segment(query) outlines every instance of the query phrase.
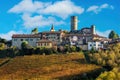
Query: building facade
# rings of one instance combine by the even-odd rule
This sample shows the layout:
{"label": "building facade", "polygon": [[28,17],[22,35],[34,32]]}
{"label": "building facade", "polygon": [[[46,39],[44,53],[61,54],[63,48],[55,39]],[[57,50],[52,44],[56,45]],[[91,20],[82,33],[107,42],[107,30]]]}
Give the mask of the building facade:
{"label": "building facade", "polygon": [[[16,46],[17,47],[20,49],[21,49],[21,45],[23,41],[27,41],[30,46],[35,47],[39,45],[40,47],[39,42],[40,40],[40,43],[42,39],[43,40],[42,42],[43,42],[44,45],[44,42],[43,41],[45,41],[46,43],[47,40],[50,41],[54,42],[54,45],[60,45],[62,41],[62,39],[65,34],[64,35],[63,31],[56,31],[55,32],[54,27],[53,24],[50,30],[51,31],[41,32],[37,34],[16,34],[12,35],[12,46]],[[51,43],[47,43],[50,44],[51,46]]]}
{"label": "building facade", "polygon": [[35,47],[36,46],[36,42],[40,40],[41,40],[41,35],[39,34],[14,34],[12,37],[12,46],[17,46],[15,47],[21,48],[21,46],[22,42],[27,41],[29,45]]}
{"label": "building facade", "polygon": [[88,50],[91,50],[93,47],[96,51],[97,50],[103,49],[103,43],[102,42],[98,40],[93,40],[95,41],[88,41]]}
{"label": "building facade", "polygon": [[42,47],[51,48],[53,47],[53,42],[48,40],[41,40],[37,42],[36,43],[37,48],[38,47]]}

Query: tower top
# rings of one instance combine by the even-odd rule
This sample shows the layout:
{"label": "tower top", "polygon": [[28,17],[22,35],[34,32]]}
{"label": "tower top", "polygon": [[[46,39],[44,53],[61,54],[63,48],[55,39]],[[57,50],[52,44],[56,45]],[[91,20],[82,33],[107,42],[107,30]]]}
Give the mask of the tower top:
{"label": "tower top", "polygon": [[92,34],[96,34],[95,27],[95,25],[91,25]]}
{"label": "tower top", "polygon": [[95,27],[95,25],[91,25],[91,27]]}
{"label": "tower top", "polygon": [[71,16],[71,31],[77,30],[78,24],[78,19],[77,21],[78,17],[76,16]]}
{"label": "tower top", "polygon": [[53,23],[50,31],[53,32],[55,31],[54,28]]}

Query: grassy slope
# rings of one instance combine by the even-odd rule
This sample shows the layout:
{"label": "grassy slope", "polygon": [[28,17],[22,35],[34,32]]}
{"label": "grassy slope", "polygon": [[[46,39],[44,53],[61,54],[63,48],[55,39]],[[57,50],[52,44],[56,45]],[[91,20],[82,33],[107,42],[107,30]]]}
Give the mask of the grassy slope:
{"label": "grassy slope", "polygon": [[88,64],[85,62],[83,54],[63,54],[59,55],[45,55],[47,56],[41,55],[34,55],[30,56],[18,57],[12,59],[6,64],[4,64],[4,65],[0,67],[0,79],[12,79],[10,80],[15,79],[13,80],[18,79],[33,79],[31,80],[40,79],[52,79],[59,78],[64,76],[68,76],[82,74],[86,72],[100,68],[101,67],[95,66],[97,65]]}

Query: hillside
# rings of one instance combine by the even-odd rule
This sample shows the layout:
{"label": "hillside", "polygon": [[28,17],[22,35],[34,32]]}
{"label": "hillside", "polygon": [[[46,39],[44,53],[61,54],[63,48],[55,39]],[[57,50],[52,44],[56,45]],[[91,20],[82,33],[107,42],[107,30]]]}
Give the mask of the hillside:
{"label": "hillside", "polygon": [[[36,80],[51,79],[70,79],[68,78],[73,77],[77,75],[81,75],[85,73],[91,72],[91,71],[99,69],[100,67],[95,65],[89,64],[86,63],[84,58],[83,54],[77,53],[73,54],[68,54],[52,55],[34,55],[30,56],[16,57],[11,59],[7,62],[4,64],[0,66],[0,79],[7,79],[11,80],[15,79],[20,80],[24,79],[27,80],[27,79],[30,80],[34,80],[38,79]],[[1,59],[1,62],[6,61]],[[6,60],[8,60],[7,58]]]}

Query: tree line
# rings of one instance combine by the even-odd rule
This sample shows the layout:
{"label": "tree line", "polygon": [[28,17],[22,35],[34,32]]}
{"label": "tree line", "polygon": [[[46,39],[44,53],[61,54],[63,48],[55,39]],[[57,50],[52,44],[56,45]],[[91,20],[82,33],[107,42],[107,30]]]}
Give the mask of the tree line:
{"label": "tree line", "polygon": [[21,48],[21,49],[16,48],[18,47],[13,46],[5,49],[5,47],[3,43],[1,48],[0,46],[0,58],[9,57],[21,56],[28,55],[34,55],[32,54],[41,55],[45,55],[56,54],[60,54],[60,53],[64,54],[74,52],[78,52],[82,51],[82,49],[78,47],[74,46],[71,46],[67,45],[58,47],[54,46],[52,48],[40,47],[33,47],[28,44],[28,42],[24,41],[23,43],[22,41]]}

